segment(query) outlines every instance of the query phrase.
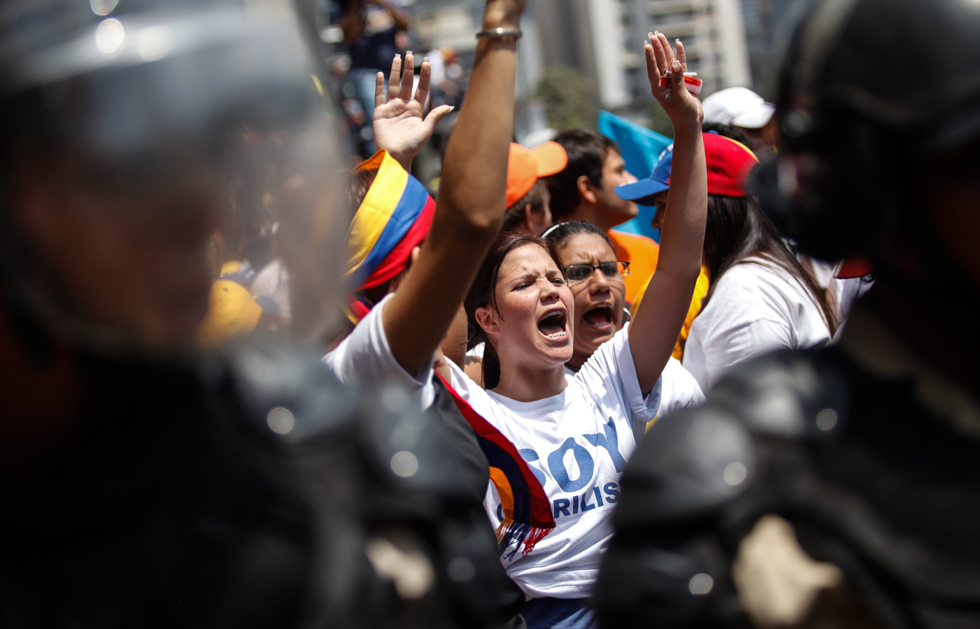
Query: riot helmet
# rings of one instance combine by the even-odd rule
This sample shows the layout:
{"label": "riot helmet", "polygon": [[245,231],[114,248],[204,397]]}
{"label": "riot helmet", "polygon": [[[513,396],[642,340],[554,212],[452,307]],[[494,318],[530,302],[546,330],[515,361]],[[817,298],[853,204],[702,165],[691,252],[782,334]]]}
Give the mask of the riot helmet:
{"label": "riot helmet", "polygon": [[[339,203],[339,172],[346,162],[332,110],[291,3],[285,1],[11,0],[0,7],[0,110],[5,120],[0,137],[2,179],[0,265],[2,300],[28,341],[57,342],[86,350],[192,354],[214,338],[202,339],[202,324],[220,339],[254,328],[255,312],[274,318],[280,336],[302,340],[318,337],[331,322],[337,264],[346,216]],[[249,282],[239,282],[240,290],[214,280],[234,280],[249,258],[262,267],[274,260],[289,272],[290,304],[252,295]]]}
{"label": "riot helmet", "polygon": [[899,227],[914,202],[909,193],[916,167],[975,142],[980,135],[980,38],[980,4],[966,0],[828,0],[815,5],[793,34],[777,83],[777,121],[781,139],[780,152],[755,172],[753,190],[774,222],[806,252],[829,260],[860,253],[873,257],[890,230]]}

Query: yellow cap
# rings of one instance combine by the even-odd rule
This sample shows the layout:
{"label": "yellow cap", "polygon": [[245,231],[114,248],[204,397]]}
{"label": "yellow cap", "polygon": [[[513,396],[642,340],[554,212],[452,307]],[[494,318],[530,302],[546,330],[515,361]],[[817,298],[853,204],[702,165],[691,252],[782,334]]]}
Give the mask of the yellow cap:
{"label": "yellow cap", "polygon": [[198,336],[201,344],[209,347],[217,345],[237,336],[242,336],[254,330],[262,314],[262,308],[245,288],[234,282],[226,280],[218,280],[213,283],[210,295],[208,312],[199,330]]}

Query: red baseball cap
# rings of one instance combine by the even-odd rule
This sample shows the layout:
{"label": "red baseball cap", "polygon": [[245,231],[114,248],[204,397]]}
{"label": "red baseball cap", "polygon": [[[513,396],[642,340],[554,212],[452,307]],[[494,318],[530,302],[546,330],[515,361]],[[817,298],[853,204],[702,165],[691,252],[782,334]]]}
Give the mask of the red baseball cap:
{"label": "red baseball cap", "polygon": [[564,169],[567,165],[568,160],[566,150],[558,142],[548,141],[530,150],[518,143],[511,143],[510,148],[507,177],[506,208],[510,208],[528,193],[540,178],[556,174]]}
{"label": "red baseball cap", "polygon": [[853,256],[838,263],[835,269],[835,277],[838,279],[852,279],[866,276],[874,272],[872,265],[868,260],[860,256]]}
{"label": "red baseball cap", "polygon": [[748,147],[736,141],[712,132],[703,133],[707,167],[708,194],[736,197],[744,197],[748,196],[747,187],[749,175],[753,167],[758,164],[758,159]]}
{"label": "red baseball cap", "polygon": [[[707,166],[708,193],[714,195],[737,197],[746,197],[749,172],[759,162],[753,152],[743,144],[713,132],[704,132],[703,137]],[[651,196],[669,188],[672,163],[673,143],[659,157],[649,178],[628,184],[618,186],[613,190],[621,198],[638,202],[642,205],[652,205]]]}

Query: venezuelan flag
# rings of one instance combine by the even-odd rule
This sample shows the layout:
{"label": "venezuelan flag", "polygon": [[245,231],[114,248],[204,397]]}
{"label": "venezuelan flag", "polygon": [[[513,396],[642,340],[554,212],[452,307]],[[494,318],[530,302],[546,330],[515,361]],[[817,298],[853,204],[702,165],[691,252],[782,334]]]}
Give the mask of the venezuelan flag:
{"label": "venezuelan flag", "polygon": [[[422,184],[403,169],[400,164],[385,151],[380,151],[355,169],[365,171],[377,169],[377,174],[351,223],[347,236],[347,240],[350,252],[345,277],[348,286],[353,286],[351,293],[376,287],[392,279],[407,266],[413,249],[421,243],[428,232],[434,213],[435,203]],[[348,316],[355,325],[369,310],[369,305],[352,298]]]}
{"label": "venezuelan flag", "polygon": [[525,556],[556,526],[551,509],[551,504],[540,483],[510,440],[472,408],[452,387],[442,376],[436,373],[438,380],[450,394],[458,409],[475,433],[480,447],[488,462],[490,478],[501,500],[501,507],[504,517],[496,532],[499,553],[507,559],[520,551]]}

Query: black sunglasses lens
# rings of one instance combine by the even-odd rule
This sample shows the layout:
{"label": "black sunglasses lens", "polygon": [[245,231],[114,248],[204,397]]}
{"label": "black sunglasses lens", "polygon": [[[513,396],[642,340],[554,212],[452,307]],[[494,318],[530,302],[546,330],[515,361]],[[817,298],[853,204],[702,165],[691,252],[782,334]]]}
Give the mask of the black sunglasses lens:
{"label": "black sunglasses lens", "polygon": [[612,277],[618,277],[620,274],[620,266],[618,262],[605,262],[599,265],[601,271],[607,278]]}
{"label": "black sunglasses lens", "polygon": [[566,268],[566,276],[568,281],[581,281],[588,278],[592,273],[593,269],[591,267],[584,265],[571,265]]}

